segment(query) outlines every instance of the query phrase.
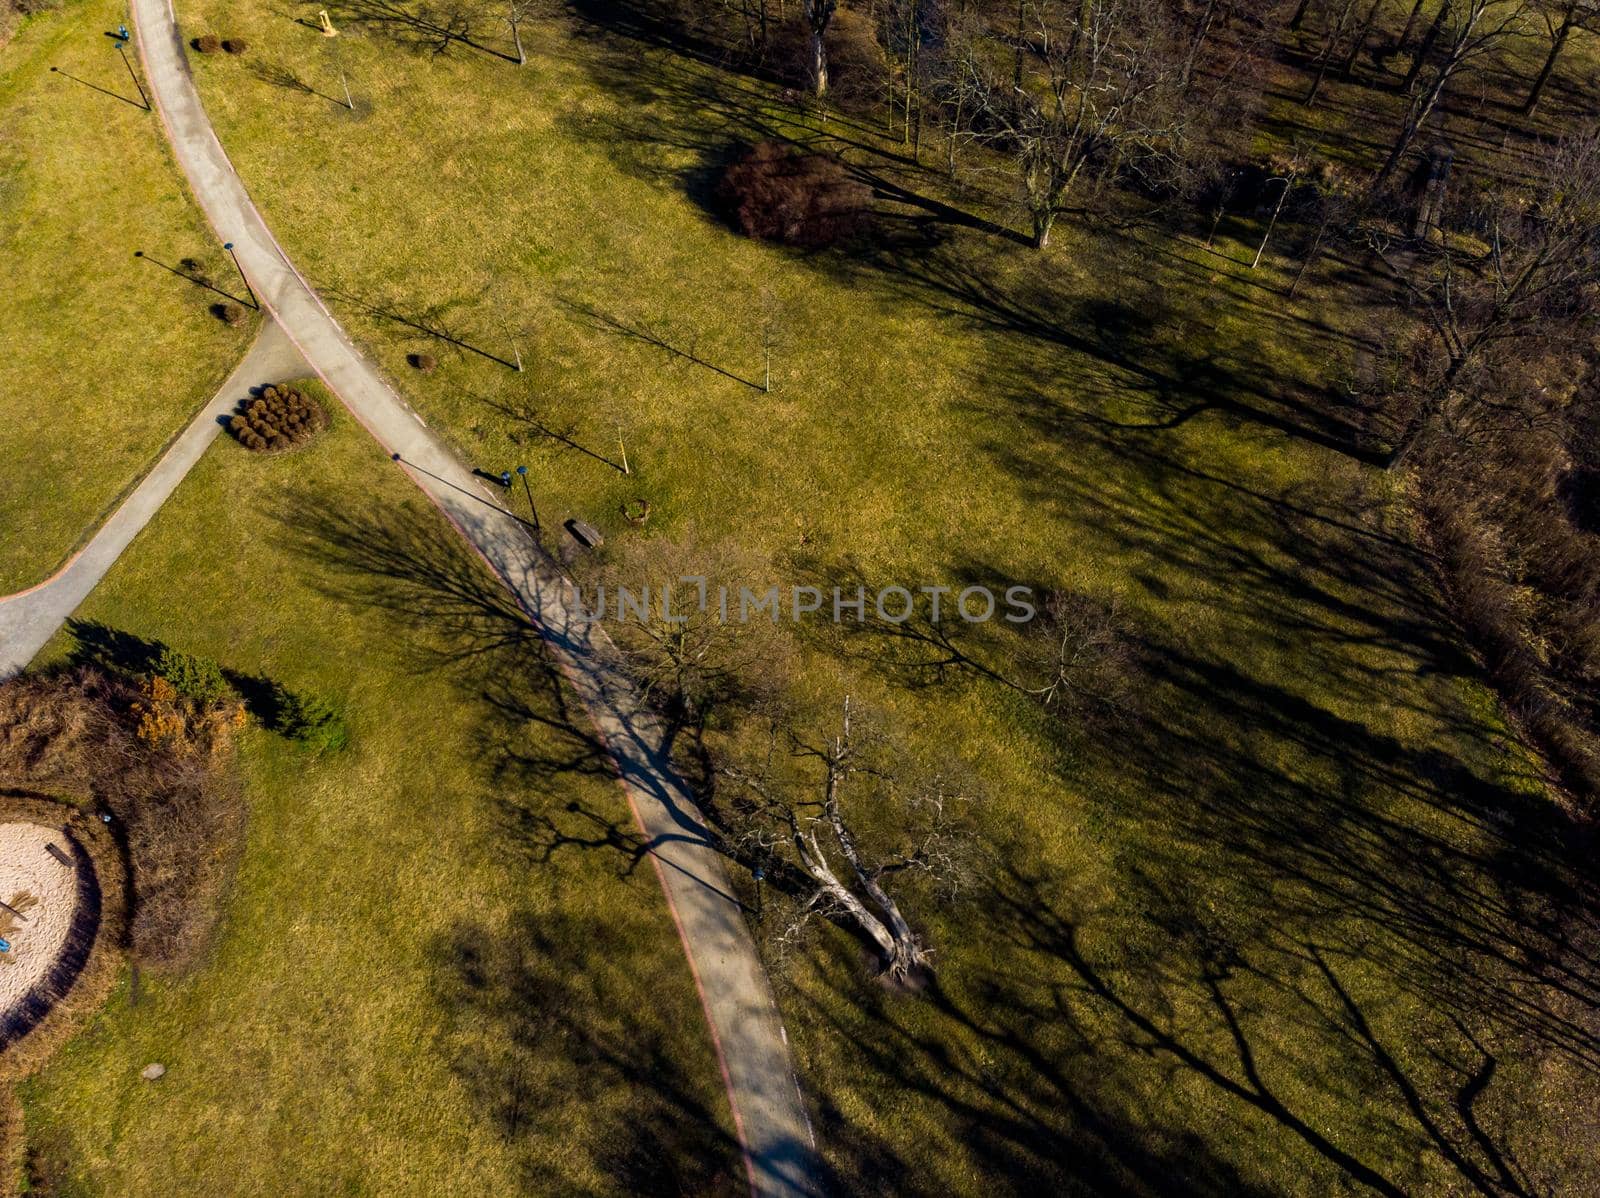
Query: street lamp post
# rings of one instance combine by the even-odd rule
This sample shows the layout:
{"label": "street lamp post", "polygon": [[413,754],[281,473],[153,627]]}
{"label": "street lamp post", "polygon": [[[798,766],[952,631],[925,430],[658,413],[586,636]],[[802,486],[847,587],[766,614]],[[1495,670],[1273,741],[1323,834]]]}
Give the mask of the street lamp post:
{"label": "street lamp post", "polygon": [[756,919],[759,924],[763,918],[763,896],[762,885],[765,875],[764,867],[757,865],[752,872],[756,885]]}
{"label": "street lamp post", "polygon": [[260,304],[238,259],[234,247],[234,243],[230,241],[224,244],[224,248],[230,255],[251,299],[253,307],[260,311]]}

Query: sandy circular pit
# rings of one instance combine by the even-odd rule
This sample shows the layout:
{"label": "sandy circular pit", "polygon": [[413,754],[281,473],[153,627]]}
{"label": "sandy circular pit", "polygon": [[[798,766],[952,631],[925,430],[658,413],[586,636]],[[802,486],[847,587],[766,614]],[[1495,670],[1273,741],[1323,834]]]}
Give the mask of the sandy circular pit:
{"label": "sandy circular pit", "polygon": [[69,858],[75,857],[73,846],[60,830],[30,822],[0,823],[0,904],[0,937],[9,943],[9,951],[0,952],[0,1013],[6,1013],[44,978],[66,945],[78,899],[76,869],[60,862],[48,849],[52,845]]}

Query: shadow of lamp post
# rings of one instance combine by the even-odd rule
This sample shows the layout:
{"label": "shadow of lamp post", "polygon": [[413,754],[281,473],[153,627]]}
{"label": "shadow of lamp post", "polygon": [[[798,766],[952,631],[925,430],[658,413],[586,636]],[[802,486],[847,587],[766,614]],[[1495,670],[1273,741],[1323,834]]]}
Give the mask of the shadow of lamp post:
{"label": "shadow of lamp post", "polygon": [[114,39],[115,45],[136,88],[146,111],[152,111],[149,99],[143,89],[142,84],[126,55],[126,49],[130,35],[125,25],[120,25]]}

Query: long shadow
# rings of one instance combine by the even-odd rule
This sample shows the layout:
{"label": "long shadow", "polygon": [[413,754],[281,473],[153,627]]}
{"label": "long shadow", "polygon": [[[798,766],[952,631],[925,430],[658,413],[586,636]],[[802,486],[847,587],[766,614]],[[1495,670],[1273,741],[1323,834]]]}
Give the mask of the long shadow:
{"label": "long shadow", "polygon": [[1220,347],[1211,339],[1175,332],[1166,325],[1177,312],[1155,290],[1122,301],[1079,296],[1035,270],[1005,285],[958,249],[938,250],[888,264],[883,274],[890,289],[976,331],[1001,335],[989,344],[992,361],[981,371],[992,393],[999,378],[1013,382],[1019,407],[1030,390],[1045,406],[1057,405],[1041,388],[1065,377],[1087,378],[1095,368],[1109,368],[1119,391],[1144,396],[1151,414],[1125,428],[1173,429],[1205,413],[1248,421],[1369,464],[1387,460],[1383,449],[1366,444],[1367,432],[1326,395],[1312,392],[1297,380],[1275,374],[1254,358],[1255,346]]}
{"label": "long shadow", "polygon": [[[1205,1137],[1164,1123],[1158,1111],[1128,1099],[1115,1082],[1119,1052],[1063,1005],[1029,1010],[1008,995],[1009,981],[998,974],[981,982],[973,998],[937,986],[916,1004],[861,986],[854,960],[826,952],[812,975],[783,989],[786,1005],[800,1007],[824,1034],[840,1041],[862,1075],[897,1094],[897,1107],[913,1118],[918,1107],[932,1107],[947,1121],[949,1141],[934,1135],[910,1158],[866,1121],[848,1117],[828,1093],[819,1096],[820,1138],[831,1148],[836,1193],[946,1194],[928,1166],[959,1142],[963,1166],[973,1169],[994,1192],[1008,1194],[1114,1195],[1129,1198],[1264,1198],[1275,1190],[1251,1180]],[[956,1030],[977,1038],[981,1057],[953,1047]]]}
{"label": "long shadow", "polygon": [[452,46],[461,45],[514,64],[519,60],[514,56],[473,37],[472,12],[469,6],[449,4],[438,6],[426,2],[406,3],[401,0],[339,0],[335,3],[325,3],[321,0],[305,0],[312,9],[328,8],[335,23],[381,31],[399,44],[415,50],[425,50],[436,56],[448,53]]}
{"label": "long shadow", "polygon": [[[644,932],[612,917],[575,913],[581,905],[562,897],[556,907],[517,906],[509,918],[457,924],[432,939],[440,1051],[446,1053],[466,1095],[509,1152],[528,1192],[591,1193],[597,1186],[629,1193],[734,1195],[746,1191],[736,1142],[720,1125],[714,1076],[688,1069],[682,1049],[701,1042],[655,1002],[641,1002],[660,963],[657,928]],[[454,533],[416,505],[349,512],[320,508],[309,496],[289,496],[279,517],[282,543],[314,566],[319,585],[337,600],[392,612],[402,633],[388,649],[416,672],[449,679],[461,703],[473,711],[474,752],[495,831],[493,849],[529,867],[534,892],[560,896],[600,863],[615,861],[618,885],[655,890],[654,878],[633,876],[652,846],[575,784],[615,776],[606,747],[588,726],[531,619]],[[576,1121],[591,1133],[575,1140],[563,1130]]]}
{"label": "long shadow", "polygon": [[242,306],[254,307],[253,303],[216,286],[206,279],[168,264],[141,250],[136,250],[133,257],[149,262],[195,286],[211,292]]}
{"label": "long shadow", "polygon": [[459,299],[449,299],[415,310],[407,310],[400,301],[381,300],[374,302],[331,282],[324,282],[318,288],[325,294],[352,304],[373,316],[407,327],[463,351],[471,353],[513,370],[518,370],[517,363],[480,348],[450,328],[443,320],[449,311],[466,301]]}
{"label": "long shadow", "polygon": [[612,313],[591,305],[567,298],[558,297],[557,303],[590,327],[658,350],[758,391],[763,390],[762,384],[739,376],[697,355],[692,344],[686,349],[674,344],[667,335],[642,322],[625,320]]}
{"label": "long shadow", "polygon": [[[651,941],[597,916],[524,909],[500,926],[461,924],[438,938],[432,947],[441,974],[436,990],[445,1047],[457,1076],[522,1167],[522,1182],[530,1192],[590,1192],[595,1174],[622,1192],[646,1195],[733,1196],[748,1192],[735,1139],[721,1127],[714,1106],[718,1089],[686,1071],[679,1049],[685,1037],[656,1004],[639,1001],[656,965]],[[572,1120],[587,1129],[585,1137],[567,1140],[558,1159],[550,1160],[551,1138]]]}
{"label": "long shadow", "polygon": [[[1094,922],[1062,912],[1051,885],[1041,879],[1010,875],[997,887],[996,914],[1004,936],[1033,957],[1066,966],[1078,996],[1109,1013],[1144,1054],[1169,1060],[1228,1098],[1269,1116],[1345,1177],[1387,1194],[1412,1193],[1421,1179],[1408,1176],[1418,1150],[1436,1153],[1464,1193],[1526,1195],[1554,1192],[1548,1171],[1541,1177],[1504,1136],[1487,1130],[1482,1114],[1498,1060],[1461,1021],[1486,1017],[1470,996],[1459,996],[1437,1031],[1402,1025],[1364,1005],[1351,984],[1365,963],[1358,952],[1319,944],[1288,928],[1275,948],[1241,950],[1220,928],[1191,924],[1176,938],[1173,953],[1138,976],[1122,971],[1106,957],[1104,940],[1094,934]],[[1262,985],[1277,993],[1288,1012],[1298,1011],[1299,1034],[1343,1052],[1349,1065],[1341,1081],[1356,1101],[1382,1106],[1396,1150],[1388,1160],[1359,1157],[1340,1145],[1290,1090],[1306,1094],[1297,1072],[1285,1062],[1286,1046],[1252,1007],[1251,992]],[[1438,1046],[1424,1057],[1408,1051],[1405,1040],[1422,1034]],[[1282,1022],[1286,1011],[1275,1008],[1271,1019]]]}
{"label": "long shadow", "polygon": [[[954,920],[966,935],[991,935],[997,921],[1026,956],[985,948],[984,962],[941,973],[940,1014],[957,1022],[941,1031],[924,1016],[874,1009],[853,1024],[839,1010],[864,1003],[843,969],[805,996],[818,1020],[957,1123],[997,1124],[985,1104],[1002,1104],[1049,1128],[1071,1122],[1062,1089],[1099,1110],[1128,1102],[1147,1114],[1149,1139],[1160,1142],[1171,1107],[1120,1093],[1144,1074],[1175,1069],[1212,1088],[1229,1125],[1264,1116],[1280,1131],[1241,1152],[1281,1154],[1286,1136],[1320,1162],[1317,1185],[1409,1193],[1427,1187],[1413,1165],[1423,1153],[1441,1160],[1456,1188],[1481,1195],[1580,1192],[1583,1184],[1556,1164],[1555,1144],[1504,1113],[1546,1091],[1537,1077],[1564,1077],[1563,1103],[1600,1078],[1600,889],[1587,862],[1594,838],[1544,795],[1537,773],[1505,751],[1506,731],[1431,677],[1481,678],[1437,613],[1423,558],[1385,526],[1380,498],[1326,488],[1282,493],[1191,464],[1159,435],[1093,427],[1077,442],[1082,482],[1030,457],[1042,438],[1026,426],[1005,436],[1018,477],[1039,478],[1035,503],[1133,561],[1150,560],[1153,604],[1137,622],[1145,716],[1077,739],[1071,780],[1093,779],[1086,821],[1104,832],[1115,905],[1093,910],[1092,954],[1061,910],[1081,888],[1070,875],[997,881],[980,926]],[[896,630],[877,651],[890,678],[909,662],[922,685],[984,676],[940,644]],[[978,1035],[996,1057],[993,1079],[949,1076],[955,1042]],[[1304,690],[1261,678],[1257,658],[1291,654]],[[1043,1132],[1017,1155],[1019,1175],[1033,1176],[1052,1162]],[[1027,861],[1033,849],[994,829],[998,861]],[[985,562],[950,562],[942,577],[996,578]],[[1156,575],[1189,587],[1168,619]],[[1191,1137],[1231,1137],[1196,1115]],[[1037,735],[1024,716],[1012,731]]]}
{"label": "long shadow", "polygon": [[527,433],[512,433],[513,442],[520,445],[527,439],[547,442],[590,458],[621,473],[622,467],[620,463],[590,449],[577,440],[577,424],[570,422],[555,423],[532,401],[517,403],[469,393],[469,398],[523,426]]}
{"label": "long shadow", "polygon": [[[935,172],[888,146],[878,134],[847,114],[831,110],[823,123],[773,92],[773,80],[762,70],[742,74],[722,58],[686,52],[675,38],[649,35],[628,21],[616,21],[616,11],[639,6],[600,4],[601,14],[578,8],[589,19],[578,27],[594,51],[579,62],[610,93],[628,98],[625,116],[596,119],[575,112],[562,119],[571,132],[603,149],[632,174],[654,180],[669,180],[682,188],[710,218],[722,219],[713,197],[713,179],[741,139],[785,141],[804,151],[824,153],[853,152],[848,169],[880,199],[918,210],[921,223],[980,232],[1013,243],[1027,243],[1020,233],[932,194],[946,183],[931,186]],[[662,150],[669,147],[690,151],[695,162],[688,167],[663,161]]]}
{"label": "long shadow", "polygon": [[50,71],[90,89],[112,98],[119,100],[143,111],[150,111],[149,105],[132,99],[78,77],[57,67],[51,66]]}
{"label": "long shadow", "polygon": [[[479,756],[499,792],[511,795],[500,811],[508,829],[546,861],[566,849],[601,849],[616,855],[619,872],[628,873],[662,841],[642,839],[624,822],[597,823],[594,811],[570,807],[567,779],[575,775],[617,777],[658,799],[676,819],[677,829],[661,837],[702,843],[743,867],[757,865],[760,852],[737,836],[705,769],[692,776],[700,818],[693,817],[661,785],[661,777],[682,777],[685,753],[673,756],[671,720],[659,728],[625,726],[621,737],[603,743],[571,696],[545,644],[571,635],[559,627],[540,627],[453,533],[408,508],[337,512],[322,508],[309,497],[288,504],[280,518],[284,546],[316,565],[320,587],[332,598],[388,611],[415,636],[396,650],[418,673],[446,673],[466,696],[495,716],[480,732]],[[773,888],[802,898],[812,891],[796,869],[774,866],[769,875]],[[530,739],[528,729],[540,729],[544,735]]]}
{"label": "long shadow", "polygon": [[[1263,359],[1267,331],[1293,339],[1303,329],[1338,350],[1358,348],[1346,331],[1284,310],[1280,299],[1241,274],[1224,293],[1235,306],[1259,313],[1253,340],[1223,347],[1218,336],[1177,338],[1169,333],[1111,337],[1068,279],[1048,277],[1031,250],[1023,253],[1013,230],[940,199],[932,171],[896,163],[869,139],[842,139],[799,114],[785,111],[759,84],[717,75],[667,55],[644,58],[628,51],[628,28],[606,27],[600,52],[584,64],[606,88],[633,97],[624,117],[587,130],[581,115],[569,119],[577,135],[593,138],[629,172],[682,186],[715,219],[709,178],[733,139],[774,137],[805,147],[851,145],[850,169],[883,200],[915,209],[915,216],[878,212],[878,236],[841,250],[807,255],[802,260],[849,283],[930,308],[979,332],[1008,335],[989,349],[996,359],[1028,362],[1038,376],[1104,364],[1158,401],[1155,422],[1174,428],[1204,413],[1245,419],[1375,465],[1388,457],[1327,389],[1273,372]],[[1112,271],[1159,256],[1165,274],[1184,275],[1188,310],[1204,311],[1218,292],[1204,269],[1172,251],[1170,231],[1151,234],[1137,221],[1122,233],[1103,230],[1092,237],[1096,253]],[[687,150],[699,164],[688,168],[661,155],[663,145]],[[1042,346],[1056,356],[1042,369],[1036,351]],[[1151,286],[1151,307],[1171,307]]]}
{"label": "long shadow", "polygon": [[342,109],[348,108],[346,101],[320,91],[302,78],[291,68],[285,64],[272,62],[256,62],[251,64],[250,71],[253,77],[268,85],[299,94],[321,98]]}

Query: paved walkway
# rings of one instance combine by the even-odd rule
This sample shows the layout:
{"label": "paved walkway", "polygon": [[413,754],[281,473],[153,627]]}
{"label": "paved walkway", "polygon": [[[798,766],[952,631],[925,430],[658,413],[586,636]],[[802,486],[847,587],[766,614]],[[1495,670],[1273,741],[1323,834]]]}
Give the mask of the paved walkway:
{"label": "paved walkway", "polygon": [[222,422],[253,386],[307,376],[309,370],[296,348],[270,317],[240,362],[205,408],[193,419],[147,475],[75,556],[49,579],[25,591],[0,599],[0,681],[21,671],[84,600],[135,537],[152,518],[222,430]]}
{"label": "paved walkway", "polygon": [[730,892],[721,856],[710,847],[700,811],[661,753],[662,730],[622,679],[614,649],[600,627],[571,619],[571,586],[534,544],[520,524],[491,501],[481,485],[355,348],[276,243],[219,144],[194,88],[179,31],[167,0],[131,0],[147,80],[179,161],[220,241],[234,241],[236,254],[255,291],[317,373],[499,574],[538,626],[610,750],[683,939],[723,1070],[754,1193],[774,1197],[817,1193],[814,1144],[775,1004],[739,904]]}

